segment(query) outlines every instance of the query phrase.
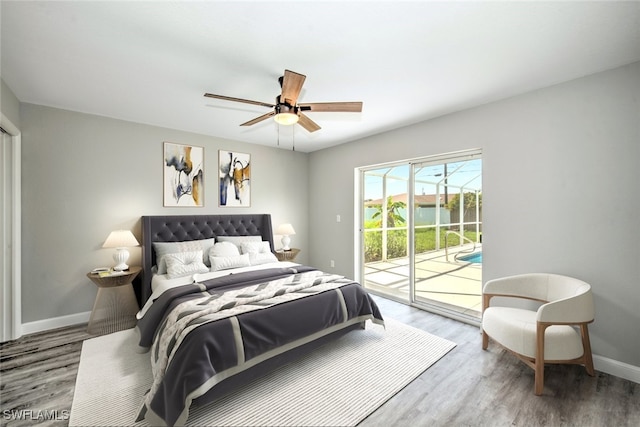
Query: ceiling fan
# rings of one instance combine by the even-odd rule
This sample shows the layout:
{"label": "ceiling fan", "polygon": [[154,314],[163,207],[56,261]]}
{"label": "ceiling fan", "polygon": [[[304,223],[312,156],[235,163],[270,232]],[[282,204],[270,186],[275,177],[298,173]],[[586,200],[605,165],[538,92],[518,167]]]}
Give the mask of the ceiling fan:
{"label": "ceiling fan", "polygon": [[272,111],[241,124],[240,126],[250,126],[272,117],[280,124],[287,125],[299,124],[309,132],[315,132],[321,127],[302,112],[362,112],[362,102],[336,102],[314,103],[297,103],[299,95],[306,77],[306,76],[289,70],[285,70],[284,75],[279,78],[279,82],[281,87],[281,94],[277,96],[275,104],[271,104],[262,102],[243,99],[208,93],[203,94],[207,97],[262,106],[272,108]]}

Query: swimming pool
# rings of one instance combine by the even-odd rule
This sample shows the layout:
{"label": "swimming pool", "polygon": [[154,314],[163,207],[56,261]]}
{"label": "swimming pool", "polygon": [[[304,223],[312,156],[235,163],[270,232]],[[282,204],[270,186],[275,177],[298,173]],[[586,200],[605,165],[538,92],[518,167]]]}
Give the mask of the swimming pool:
{"label": "swimming pool", "polygon": [[467,255],[458,257],[457,259],[461,261],[464,261],[472,263],[477,263],[482,264],[482,252],[477,252]]}

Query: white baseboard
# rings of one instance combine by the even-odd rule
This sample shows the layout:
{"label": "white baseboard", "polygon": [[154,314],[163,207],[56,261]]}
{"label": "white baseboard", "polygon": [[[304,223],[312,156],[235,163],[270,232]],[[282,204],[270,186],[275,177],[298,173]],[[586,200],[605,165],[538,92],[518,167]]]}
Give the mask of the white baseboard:
{"label": "white baseboard", "polygon": [[83,323],[88,323],[91,312],[84,312],[75,314],[64,316],[25,323],[22,324],[22,335],[40,332]]}
{"label": "white baseboard", "polygon": [[620,361],[593,354],[594,367],[596,370],[640,384],[640,367],[624,363]]}

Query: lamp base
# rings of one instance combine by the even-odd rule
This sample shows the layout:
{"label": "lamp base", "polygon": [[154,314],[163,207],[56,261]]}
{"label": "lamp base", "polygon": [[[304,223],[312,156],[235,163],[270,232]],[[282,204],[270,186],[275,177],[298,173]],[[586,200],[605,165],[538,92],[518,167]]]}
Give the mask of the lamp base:
{"label": "lamp base", "polygon": [[281,240],[282,246],[283,244],[282,250],[285,251],[289,251],[291,250],[289,246],[291,240],[289,236],[287,235],[283,235]]}
{"label": "lamp base", "polygon": [[119,271],[124,271],[130,269],[126,262],[129,258],[130,254],[126,248],[116,248],[116,252],[114,253],[113,258],[116,263],[112,270]]}

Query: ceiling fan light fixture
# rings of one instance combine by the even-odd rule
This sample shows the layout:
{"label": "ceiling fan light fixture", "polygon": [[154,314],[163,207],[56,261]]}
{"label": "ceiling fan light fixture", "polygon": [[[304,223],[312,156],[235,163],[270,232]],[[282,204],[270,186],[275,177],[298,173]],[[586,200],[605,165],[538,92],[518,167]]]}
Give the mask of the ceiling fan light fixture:
{"label": "ceiling fan light fixture", "polygon": [[297,123],[299,119],[297,106],[292,106],[286,103],[280,103],[280,97],[277,97],[277,103],[275,109],[276,115],[275,113],[274,119],[278,124],[285,125],[293,125]]}
{"label": "ceiling fan light fixture", "polygon": [[279,113],[274,116],[274,119],[278,124],[283,125],[293,125],[297,123],[299,119],[299,115],[292,113]]}
{"label": "ceiling fan light fixture", "polygon": [[242,126],[251,126],[264,121],[269,117],[273,117],[275,122],[281,125],[290,126],[296,124],[300,124],[302,128],[311,133],[320,130],[320,126],[304,113],[309,112],[362,112],[362,102],[335,102],[313,103],[305,103],[301,105],[297,103],[303,84],[306,78],[304,75],[285,69],[284,75],[278,79],[281,87],[281,94],[277,95],[274,104],[265,103],[263,102],[214,94],[210,93],[205,93],[205,97],[256,105],[273,109],[269,112],[239,125]]}

